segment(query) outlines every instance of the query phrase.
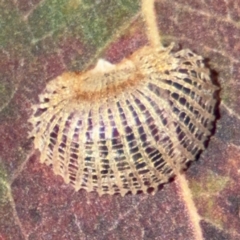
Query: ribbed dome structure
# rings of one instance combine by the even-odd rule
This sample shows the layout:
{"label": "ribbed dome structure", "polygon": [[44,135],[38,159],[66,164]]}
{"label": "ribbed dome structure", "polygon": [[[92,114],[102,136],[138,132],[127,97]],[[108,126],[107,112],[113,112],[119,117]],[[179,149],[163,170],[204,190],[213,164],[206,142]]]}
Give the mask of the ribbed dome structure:
{"label": "ribbed dome structure", "polygon": [[128,58],[116,65],[100,60],[95,68],[86,72],[74,73],[65,73],[48,83],[45,90],[40,96],[40,103],[34,106],[34,114],[30,120],[34,128],[30,135],[35,137],[34,143],[41,153],[41,162],[51,165],[55,174],[61,175],[67,183],[72,184],[75,190],[84,189],[88,191],[97,191],[100,195],[120,193],[123,197],[128,191],[135,195],[138,191],[147,192],[149,188],[156,190],[159,184],[165,183],[172,177],[186,167],[186,163],[195,159],[198,154],[205,148],[205,142],[211,134],[211,130],[215,119],[214,112],[216,101],[214,97],[217,88],[210,79],[210,72],[204,65],[203,58],[186,49],[174,52],[171,45],[163,50],[158,50],[146,46],[140,49]]}

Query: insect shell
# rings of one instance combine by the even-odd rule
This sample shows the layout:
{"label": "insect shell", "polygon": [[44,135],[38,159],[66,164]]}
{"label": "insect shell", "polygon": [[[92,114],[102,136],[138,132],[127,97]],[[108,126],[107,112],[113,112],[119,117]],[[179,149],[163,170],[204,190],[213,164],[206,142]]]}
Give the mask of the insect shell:
{"label": "insect shell", "polygon": [[173,44],[166,48],[161,50],[147,46],[143,47],[117,65],[113,65],[101,59],[94,69],[80,73],[68,72],[49,82],[40,97],[40,103],[34,106],[34,113],[30,120],[34,128],[30,135],[34,137],[34,144],[41,152],[40,161],[52,167],[55,174],[61,175],[66,183],[70,183],[76,190],[83,189],[90,191],[97,191],[100,195],[120,193],[123,197],[128,192],[135,194],[140,191],[146,193],[150,188],[156,191],[159,185],[167,182],[172,177],[185,168],[188,162],[194,160],[199,153],[205,148],[205,143],[211,133],[212,126],[215,119],[214,110],[216,102],[214,95],[217,88],[212,84],[209,71],[204,65],[202,57],[195,54],[187,49],[173,52]]}

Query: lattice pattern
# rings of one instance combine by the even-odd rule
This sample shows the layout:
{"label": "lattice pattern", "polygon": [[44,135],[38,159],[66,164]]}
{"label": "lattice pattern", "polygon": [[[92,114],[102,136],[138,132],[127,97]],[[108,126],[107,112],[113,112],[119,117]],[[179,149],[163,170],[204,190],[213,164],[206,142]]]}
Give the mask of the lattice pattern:
{"label": "lattice pattern", "polygon": [[162,51],[147,47],[143,47],[127,59],[116,65],[103,69],[96,68],[83,73],[65,73],[50,82],[40,97],[40,103],[34,106],[34,115],[30,121],[34,126],[31,136],[35,137],[34,143],[41,153],[41,162],[51,165],[55,173],[61,175],[67,183],[71,183],[77,191],[82,188],[88,191],[96,191],[101,195],[119,193],[124,196],[129,191],[135,194],[139,191],[147,192],[149,188],[157,189],[158,185],[166,182],[178,172],[186,167],[186,163],[195,159],[197,154],[205,148],[204,143],[211,134],[212,124],[215,120],[214,111],[216,101],[213,96],[217,88],[212,83],[209,76],[209,71],[204,65],[201,57],[186,49],[174,53],[171,46]]}

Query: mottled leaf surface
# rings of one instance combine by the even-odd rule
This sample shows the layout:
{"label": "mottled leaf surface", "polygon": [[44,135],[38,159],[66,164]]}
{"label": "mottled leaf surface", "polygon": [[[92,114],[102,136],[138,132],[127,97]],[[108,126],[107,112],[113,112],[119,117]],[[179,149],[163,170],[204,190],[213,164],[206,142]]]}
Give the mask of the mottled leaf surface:
{"label": "mottled leaf surface", "polygon": [[55,176],[50,168],[39,163],[39,152],[33,149],[32,139],[28,139],[28,132],[31,128],[27,121],[32,112],[31,105],[38,101],[37,95],[45,88],[47,82],[66,71],[80,71],[93,66],[100,57],[116,63],[140,47],[147,44],[146,30],[141,14],[141,1],[127,0],[110,1],[106,0],[23,0],[19,1],[3,0],[0,4],[0,240],[13,239],[74,239],[180,239],[184,240],[201,239],[240,239],[240,89],[240,0],[181,0],[171,1],[157,0],[155,6],[156,17],[163,42],[166,46],[173,41],[181,48],[189,48],[207,59],[209,65],[214,71],[213,77],[221,87],[218,119],[214,135],[208,145],[207,149],[196,162],[192,164],[186,173],[161,189],[154,196],[149,195],[105,196],[100,197],[95,193],[87,193],[83,190],[76,192],[69,186],[64,183],[61,177]]}

